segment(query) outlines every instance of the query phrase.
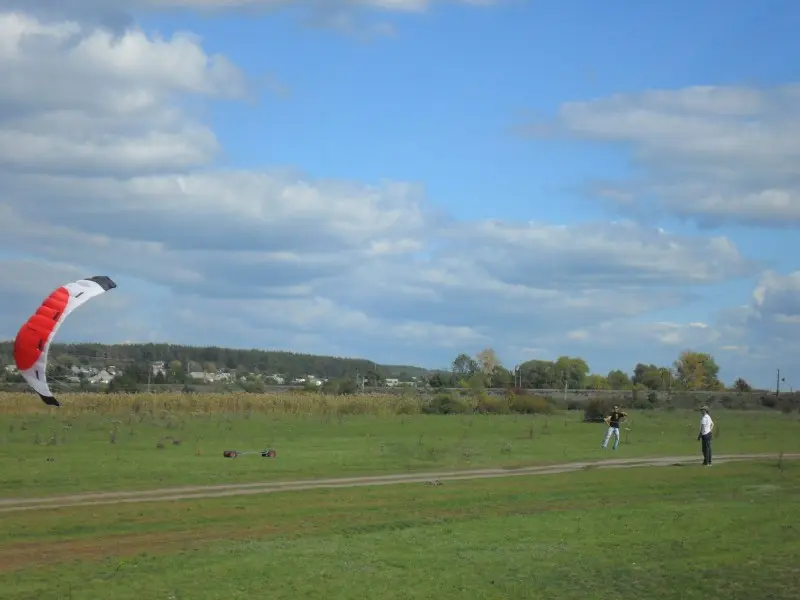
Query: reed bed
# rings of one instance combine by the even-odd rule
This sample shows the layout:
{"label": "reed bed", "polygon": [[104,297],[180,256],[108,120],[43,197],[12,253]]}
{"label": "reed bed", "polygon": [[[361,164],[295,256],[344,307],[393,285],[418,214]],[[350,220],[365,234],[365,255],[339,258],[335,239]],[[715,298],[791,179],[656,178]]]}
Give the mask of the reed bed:
{"label": "reed bed", "polygon": [[423,411],[424,400],[414,395],[406,395],[371,393],[367,394],[339,396],[312,392],[252,393],[241,392],[198,394],[168,393],[110,394],[86,393],[69,393],[58,396],[62,407],[47,407],[34,394],[26,393],[0,392],[0,414],[12,416],[51,414],[57,413],[64,417],[92,414],[107,415],[150,414],[162,413],[192,415],[243,414],[274,414],[300,416],[332,416],[355,415],[386,416],[406,414],[417,414]]}

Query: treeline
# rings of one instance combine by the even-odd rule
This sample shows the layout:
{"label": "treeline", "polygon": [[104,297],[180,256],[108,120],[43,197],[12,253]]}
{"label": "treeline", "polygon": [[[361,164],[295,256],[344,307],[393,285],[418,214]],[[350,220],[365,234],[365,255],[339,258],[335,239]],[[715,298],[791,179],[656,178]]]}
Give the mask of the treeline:
{"label": "treeline", "polygon": [[531,360],[509,368],[502,365],[493,349],[486,348],[473,357],[462,353],[455,358],[449,372],[435,372],[427,380],[432,387],[450,388],[461,387],[473,387],[537,389],[687,391],[719,391],[727,389],[744,392],[752,389],[749,383],[742,378],[735,379],[729,387],[719,380],[719,367],[711,354],[684,350],[671,366],[638,363],[630,373],[617,369],[604,374],[592,373],[586,361],[578,357],[563,356],[553,361]]}
{"label": "treeline", "polygon": [[[616,369],[604,374],[592,373],[586,361],[579,357],[562,356],[553,361],[531,360],[515,366],[504,366],[492,348],[486,348],[473,357],[463,353],[454,358],[449,370],[428,370],[415,366],[381,365],[365,359],[335,357],[253,349],[246,350],[217,347],[201,347],[167,344],[126,344],[110,345],[86,343],[82,344],[52,344],[49,363],[55,377],[64,376],[71,366],[90,366],[100,369],[113,365],[125,373],[130,383],[183,384],[189,382],[188,373],[202,371],[210,374],[224,369],[237,374],[280,375],[287,381],[310,376],[339,382],[352,381],[356,388],[381,386],[386,378],[396,378],[406,382],[416,378],[417,383],[436,388],[490,388],[691,391],[751,390],[749,383],[740,377],[727,386],[719,380],[719,367],[711,354],[684,350],[671,365],[637,363],[631,372]],[[11,342],[0,342],[0,366],[13,364]],[[153,374],[149,364],[159,361],[164,363],[164,373]]]}
{"label": "treeline", "polygon": [[[55,343],[51,346],[49,363],[55,367],[81,366],[102,369],[112,365],[129,374],[136,381],[147,381],[150,362],[164,361],[167,370],[160,383],[184,383],[189,371],[213,373],[221,369],[243,374],[252,373],[267,375],[279,374],[289,380],[313,375],[320,378],[333,379],[363,377],[376,381],[391,377],[410,380],[427,372],[419,367],[398,365],[380,365],[366,359],[346,358],[253,349],[236,349],[217,347],[201,347],[167,344],[125,344],[109,345],[92,343],[72,344]],[[0,366],[13,364],[13,342],[0,342]]]}

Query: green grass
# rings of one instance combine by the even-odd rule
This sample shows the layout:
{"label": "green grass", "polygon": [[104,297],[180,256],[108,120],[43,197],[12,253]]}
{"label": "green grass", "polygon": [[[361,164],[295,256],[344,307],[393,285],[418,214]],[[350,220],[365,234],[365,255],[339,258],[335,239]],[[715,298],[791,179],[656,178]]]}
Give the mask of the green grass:
{"label": "green grass", "polygon": [[800,575],[800,540],[796,506],[800,505],[800,464],[771,462],[719,464],[710,469],[697,466],[630,469],[447,483],[437,487],[411,484],[384,487],[293,492],[264,496],[170,503],[91,507],[3,515],[6,534],[0,542],[0,586],[5,600],[247,599],[295,600],[302,599],[516,599],[555,598],[571,600],[659,598],[665,600],[769,598],[779,600],[796,598]]}
{"label": "green grass", "polygon": [[[57,413],[20,416],[0,415],[0,461],[3,465],[0,497],[18,497],[68,492],[149,488],[190,484],[213,484],[496,466],[518,466],[600,458],[700,454],[696,436],[698,414],[690,411],[631,411],[630,432],[623,432],[623,444],[617,452],[599,450],[606,426],[583,423],[580,412],[568,412],[547,416],[466,415],[462,416],[289,416],[262,414],[193,415],[163,413],[157,418],[129,415],[115,417],[90,413],[66,417]],[[787,416],[773,412],[714,411],[717,428],[715,453],[800,452],[800,421],[795,415]],[[224,449],[254,450],[273,446],[279,454],[275,460],[248,455],[234,460],[221,457]],[[179,446],[167,440],[164,448],[157,448],[157,442],[168,436],[180,439]],[[115,443],[110,443],[112,429],[117,429]]]}

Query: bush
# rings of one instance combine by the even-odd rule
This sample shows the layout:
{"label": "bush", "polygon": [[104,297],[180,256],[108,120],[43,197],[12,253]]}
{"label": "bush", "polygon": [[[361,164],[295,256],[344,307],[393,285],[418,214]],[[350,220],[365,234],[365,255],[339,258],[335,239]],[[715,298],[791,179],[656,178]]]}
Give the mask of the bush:
{"label": "bush", "polygon": [[508,414],[510,411],[510,401],[508,397],[496,397],[483,394],[478,400],[476,408],[477,412],[484,414]]}
{"label": "bush", "polygon": [[551,414],[553,411],[553,407],[547,398],[541,396],[524,394],[518,395],[515,394],[510,400],[509,407],[512,412],[526,414]]}
{"label": "bush", "polygon": [[[638,394],[634,394],[634,398],[631,404],[632,408],[640,410],[651,410],[657,408],[659,405],[659,401],[658,394],[654,391],[649,391],[644,399]],[[613,406],[608,406],[609,411]]]}
{"label": "bush", "polygon": [[[728,394],[724,394],[720,400],[721,405],[726,409],[739,410],[749,409],[754,407],[749,406],[746,397],[736,396]],[[713,399],[707,403],[712,406]]]}
{"label": "bush", "polygon": [[764,395],[760,397],[759,403],[763,406],[767,408],[775,408],[778,403],[776,396],[769,394],[771,395]]}
{"label": "bush", "polygon": [[423,412],[427,414],[463,414],[471,411],[470,407],[466,401],[451,394],[446,392],[442,392],[435,395],[423,408]]}
{"label": "bush", "polygon": [[603,417],[613,409],[614,402],[611,400],[603,398],[591,398],[586,404],[584,411],[584,421],[593,422],[599,422],[603,420]]}
{"label": "bush", "polygon": [[395,405],[394,414],[399,415],[408,415],[420,413],[420,406],[418,401],[413,398],[404,397]]}

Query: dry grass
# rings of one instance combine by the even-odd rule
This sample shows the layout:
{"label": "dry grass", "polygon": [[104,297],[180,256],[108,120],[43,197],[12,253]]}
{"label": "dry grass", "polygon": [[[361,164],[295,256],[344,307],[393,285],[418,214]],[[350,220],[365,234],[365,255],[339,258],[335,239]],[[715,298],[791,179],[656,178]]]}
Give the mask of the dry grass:
{"label": "dry grass", "polygon": [[415,395],[380,394],[376,393],[346,396],[336,396],[319,393],[292,392],[253,394],[244,392],[205,394],[161,393],[151,394],[120,394],[70,393],[57,396],[62,405],[59,409],[45,406],[34,394],[0,392],[0,414],[15,416],[56,413],[66,417],[92,413],[106,415],[141,414],[179,414],[206,415],[226,413],[335,416],[340,415],[360,415],[387,416],[401,414],[419,414],[422,410],[423,400]]}

